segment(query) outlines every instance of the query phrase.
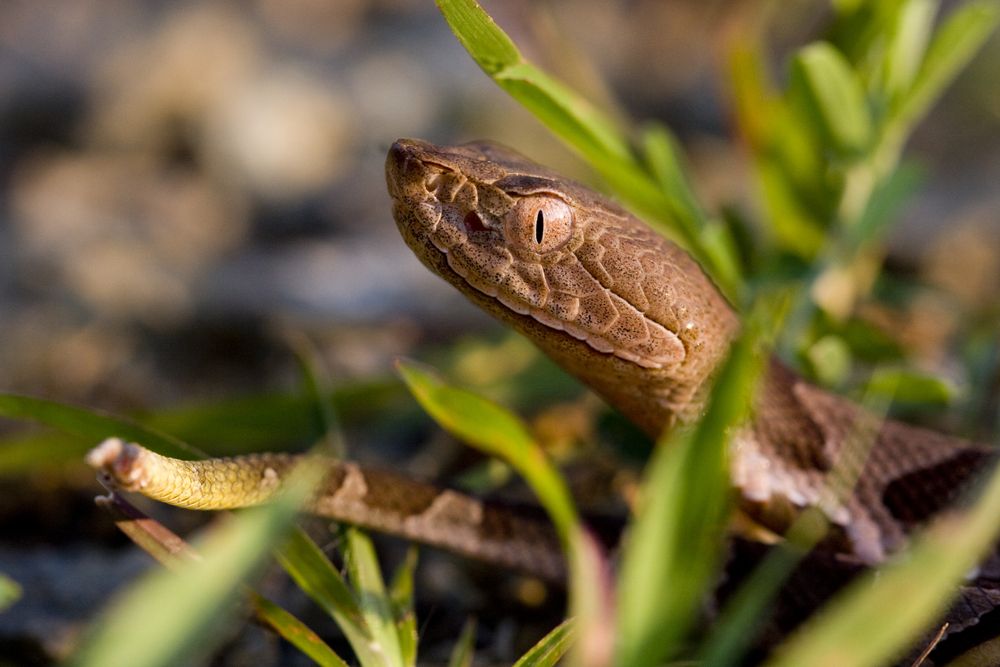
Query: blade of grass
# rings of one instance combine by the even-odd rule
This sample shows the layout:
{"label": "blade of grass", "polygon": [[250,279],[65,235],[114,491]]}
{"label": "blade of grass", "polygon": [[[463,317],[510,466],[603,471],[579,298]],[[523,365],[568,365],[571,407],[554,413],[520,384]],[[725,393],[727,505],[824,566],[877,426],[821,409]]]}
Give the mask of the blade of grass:
{"label": "blade of grass", "polygon": [[755,348],[756,338],[747,334],[735,343],[716,380],[704,419],[696,427],[680,430],[664,437],[650,462],[637,516],[626,537],[619,580],[617,664],[636,666],[657,665],[672,654],[695,619],[706,590],[717,567],[723,545],[730,490],[727,450],[729,442],[727,432],[745,418],[760,364]]}
{"label": "blade of grass", "polygon": [[575,631],[574,620],[566,620],[551,631],[530,649],[515,663],[513,667],[554,667],[563,657],[573,642]]}
{"label": "blade of grass", "polygon": [[250,600],[257,616],[271,627],[281,636],[320,666],[325,667],[348,667],[347,663],[341,658],[314,632],[297,618],[273,602],[255,592],[250,591]]}
{"label": "blade of grass", "polygon": [[472,667],[474,655],[476,630],[476,622],[474,618],[470,617],[464,625],[458,640],[450,656],[448,667]]}
{"label": "blade of grass", "polygon": [[226,637],[219,629],[236,610],[232,602],[240,594],[241,584],[256,572],[270,553],[271,545],[287,531],[299,507],[319,478],[318,470],[298,467],[286,491],[272,504],[242,512],[211,532],[202,544],[203,561],[184,563],[174,571],[158,570],[146,576],[125,593],[90,630],[83,644],[69,664],[79,666],[97,665],[104,667],[143,665],[151,666],[183,664],[205,654],[215,642]]}
{"label": "blade of grass", "polygon": [[371,539],[362,531],[353,527],[343,527],[345,538],[345,560],[349,577],[355,590],[361,612],[374,643],[378,646],[385,662],[390,665],[404,665],[403,654],[392,605],[392,600],[387,592]]}
{"label": "blade of grass", "polygon": [[471,392],[449,386],[413,361],[398,360],[397,367],[403,379],[421,406],[443,427],[457,437],[487,454],[500,458],[515,468],[531,486],[551,517],[564,544],[568,544],[568,537],[572,529],[578,522],[578,517],[565,482],[551,466],[542,450],[519,419],[507,410]]}
{"label": "blade of grass", "polygon": [[[184,540],[155,520],[151,519],[129,503],[113,490],[108,496],[95,498],[95,502],[113,517],[117,526],[137,545],[169,569],[177,569],[183,562],[201,561],[201,556]],[[279,634],[319,664],[332,667],[347,667],[345,663],[310,629],[289,613],[249,588],[247,595],[258,619],[269,625]]]}
{"label": "blade of grass", "polygon": [[[912,546],[888,564],[851,585],[779,648],[768,663],[768,667],[791,667],[806,664],[822,667],[857,667],[882,665],[898,655],[942,613],[964,577],[995,542],[1000,531],[996,518],[1000,513],[1000,470],[994,470],[976,504],[964,513],[943,517],[917,538]],[[884,613],[891,607],[893,614]]]}
{"label": "blade of grass", "polygon": [[418,550],[415,546],[411,545],[403,562],[399,565],[392,579],[389,589],[390,596],[392,601],[404,664],[411,665],[416,664],[418,640],[416,617],[413,605],[414,599],[414,575],[417,562]]}
{"label": "blade of grass", "polygon": [[373,639],[359,604],[347,583],[318,546],[301,529],[296,529],[278,555],[279,562],[293,579],[298,587],[332,617],[351,645],[360,663],[367,666],[386,664],[373,645]]}
{"label": "blade of grass", "polygon": [[452,434],[489,455],[499,457],[517,470],[536,494],[552,520],[568,557],[570,573],[570,609],[578,619],[581,641],[574,655],[576,665],[606,665],[612,654],[613,603],[607,562],[599,546],[582,526],[564,480],[550,463],[521,420],[505,409],[471,392],[451,387],[413,362],[400,360],[396,363],[400,373],[416,399],[437,422]]}
{"label": "blade of grass", "polygon": [[86,438],[93,442],[116,436],[130,441],[141,442],[161,454],[187,459],[205,457],[203,453],[180,440],[171,436],[142,426],[132,421],[93,410],[80,408],[49,400],[14,394],[0,394],[0,416],[15,419],[30,420]]}

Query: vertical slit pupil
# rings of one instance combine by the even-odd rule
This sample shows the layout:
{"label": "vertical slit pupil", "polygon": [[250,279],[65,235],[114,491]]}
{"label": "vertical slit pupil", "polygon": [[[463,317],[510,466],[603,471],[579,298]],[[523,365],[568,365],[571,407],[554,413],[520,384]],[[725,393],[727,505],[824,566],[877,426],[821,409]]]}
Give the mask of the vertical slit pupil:
{"label": "vertical slit pupil", "polygon": [[535,237],[536,243],[541,244],[543,239],[544,233],[544,218],[542,210],[538,210],[535,221]]}

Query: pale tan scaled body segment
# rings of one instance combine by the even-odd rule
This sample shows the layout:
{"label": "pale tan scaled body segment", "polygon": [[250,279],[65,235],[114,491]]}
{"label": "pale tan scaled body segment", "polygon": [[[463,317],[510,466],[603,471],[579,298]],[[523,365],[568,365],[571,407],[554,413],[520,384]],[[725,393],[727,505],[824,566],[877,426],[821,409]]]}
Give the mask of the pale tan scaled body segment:
{"label": "pale tan scaled body segment", "polygon": [[[385,167],[394,216],[404,239],[421,261],[479,306],[518,331],[654,438],[666,427],[697,419],[714,372],[740,327],[736,314],[691,257],[609,200],[507,149],[485,142],[445,148],[414,140],[399,140],[391,149]],[[868,565],[878,562],[904,543],[909,532],[947,504],[991,460],[988,448],[895,422],[879,424],[856,405],[807,384],[778,362],[772,362],[758,392],[752,423],[733,437],[733,481],[744,513],[780,533],[803,508],[820,505],[835,528],[827,546]],[[364,470],[347,463],[331,462],[331,477],[309,507],[314,512],[549,576],[558,576],[562,566],[557,543],[542,521],[395,475]],[[237,507],[264,500],[288,466],[288,457],[257,457],[180,463],[113,440],[90,457],[126,487],[175,504],[205,508]],[[872,449],[864,459],[846,463],[858,475],[854,490],[832,505],[824,491],[827,475],[855,450],[848,443],[868,425]]]}

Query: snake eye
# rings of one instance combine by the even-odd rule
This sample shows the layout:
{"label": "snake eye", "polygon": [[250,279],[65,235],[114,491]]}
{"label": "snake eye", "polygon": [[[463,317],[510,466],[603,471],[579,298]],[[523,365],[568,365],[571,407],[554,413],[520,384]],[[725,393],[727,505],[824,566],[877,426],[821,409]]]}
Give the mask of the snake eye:
{"label": "snake eye", "polygon": [[551,195],[534,195],[520,198],[507,214],[504,222],[505,234],[508,242],[516,248],[537,253],[544,253],[557,249],[566,243],[572,234],[573,214],[569,205],[563,200]]}

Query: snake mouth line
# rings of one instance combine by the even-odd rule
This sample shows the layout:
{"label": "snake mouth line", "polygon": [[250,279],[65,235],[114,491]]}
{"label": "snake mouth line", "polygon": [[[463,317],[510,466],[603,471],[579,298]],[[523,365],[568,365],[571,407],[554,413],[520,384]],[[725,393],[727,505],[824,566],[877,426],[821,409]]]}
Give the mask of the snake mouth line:
{"label": "snake mouth line", "polygon": [[[429,219],[425,220],[426,228],[422,235],[444,261],[435,263],[435,268],[449,282],[457,286],[466,286],[502,305],[511,317],[529,318],[550,329],[561,332],[576,340],[581,341],[597,352],[614,356],[644,368],[657,369],[666,367],[668,363],[646,357],[615,345],[603,337],[586,331],[582,328],[553,316],[541,308],[513,299],[501,293],[495,285],[476,280],[471,274],[455,261],[448,245],[441,241],[437,232],[444,219],[442,203],[435,199],[422,204],[425,213],[433,212]],[[643,317],[654,325],[664,328],[669,334],[674,335],[655,320],[649,319],[643,312]],[[681,362],[686,355],[686,349],[683,355],[671,364]],[[443,275],[446,270],[451,275]]]}

